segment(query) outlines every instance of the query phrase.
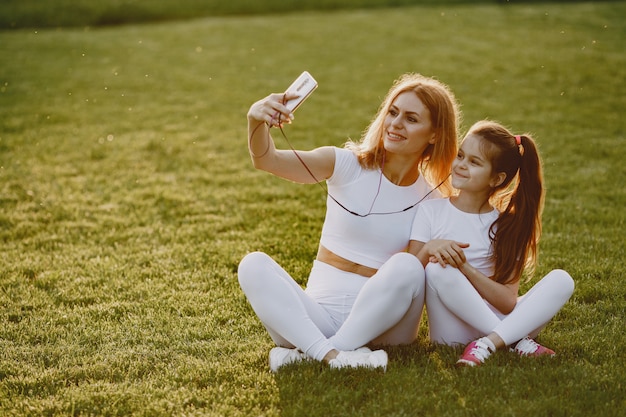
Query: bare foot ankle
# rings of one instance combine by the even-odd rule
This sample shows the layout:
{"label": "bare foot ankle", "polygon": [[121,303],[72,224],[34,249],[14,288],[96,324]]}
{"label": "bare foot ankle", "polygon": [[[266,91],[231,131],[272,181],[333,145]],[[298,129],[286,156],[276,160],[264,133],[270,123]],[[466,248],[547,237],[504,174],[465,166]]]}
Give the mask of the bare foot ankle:
{"label": "bare foot ankle", "polygon": [[337,350],[333,349],[327,353],[323,359],[323,360],[325,363],[329,363],[330,361],[331,360],[336,358],[339,353]]}

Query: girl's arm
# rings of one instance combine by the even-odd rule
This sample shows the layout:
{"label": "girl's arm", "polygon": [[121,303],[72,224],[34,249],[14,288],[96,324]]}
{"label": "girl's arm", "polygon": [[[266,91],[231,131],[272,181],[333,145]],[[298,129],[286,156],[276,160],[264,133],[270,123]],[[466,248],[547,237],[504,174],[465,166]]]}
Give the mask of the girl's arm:
{"label": "girl's arm", "polygon": [[462,249],[470,246],[466,243],[464,243],[448,240],[436,239],[425,243],[419,241],[411,240],[407,252],[415,254],[425,267],[430,262],[437,262],[443,267],[449,265],[460,270],[482,297],[497,309],[504,314],[509,314],[516,305],[519,286],[519,281],[511,284],[502,284],[495,281],[485,275],[469,264],[466,260]]}
{"label": "girl's arm", "polygon": [[425,260],[420,257],[420,253],[425,244],[426,243],[414,240],[410,240],[407,252],[412,254],[416,256],[422,263],[424,267],[425,267],[428,262],[428,259]]}
{"label": "girl's arm", "polygon": [[440,239],[434,239],[425,243],[414,240],[410,240],[408,250],[408,252],[416,256],[422,263],[424,267],[430,262],[437,262],[443,267],[450,265],[457,268],[466,262],[465,255],[463,249],[469,247],[469,244],[450,240]]}
{"label": "girl's arm", "polygon": [[508,314],[513,310],[516,305],[519,287],[519,281],[508,284],[502,284],[495,281],[485,275],[466,262],[458,268],[465,276],[484,299],[497,309],[504,314]]}
{"label": "girl's arm", "polygon": [[286,122],[290,123],[293,118],[293,113],[282,103],[298,95],[272,94],[267,97],[253,104],[248,113],[248,141],[249,151],[255,168],[263,170],[288,180],[300,183],[312,183],[328,179],[332,174],[334,169],[335,155],[333,147],[322,147],[309,151],[298,151],[297,155],[293,150],[277,150],[270,134],[270,126],[279,126]]}

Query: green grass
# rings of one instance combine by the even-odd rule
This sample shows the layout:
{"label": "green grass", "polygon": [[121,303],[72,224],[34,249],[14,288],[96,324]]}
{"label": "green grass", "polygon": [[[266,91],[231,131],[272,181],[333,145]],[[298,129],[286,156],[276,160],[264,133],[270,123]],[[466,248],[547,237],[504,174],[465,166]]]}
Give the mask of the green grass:
{"label": "green grass", "polygon": [[[212,16],[246,15],[299,12],[314,10],[341,10],[361,8],[378,8],[417,5],[465,4],[486,3],[506,4],[511,2],[520,3],[542,2],[542,0],[348,0],[232,0],[228,1],[206,0],[117,0],[98,1],[87,0],[1,0],[0,5],[0,29],[10,29],[30,27],[35,28],[48,28],[78,26],[104,26],[143,22],[167,21]],[[574,2],[582,0],[551,0],[555,2]]]}
{"label": "green grass", "polygon": [[[211,416],[407,416],[420,415],[475,416],[616,416],[625,415],[625,335],[624,243],[626,59],[626,3],[603,3],[500,5],[455,5],[220,18],[91,29],[19,30],[0,32],[0,245],[0,415]],[[393,79],[407,70],[435,76],[449,84],[463,105],[465,129],[478,118],[499,119],[517,132],[531,131],[540,143],[548,188],[539,273],[565,267],[578,284],[572,299],[542,333],[541,340],[559,353],[553,360],[521,360],[503,351],[479,369],[457,370],[453,366],[459,350],[427,344],[424,326],[419,340],[411,346],[391,348],[388,372],[332,371],[312,362],[271,375],[266,363],[271,342],[237,285],[237,263],[249,251],[262,250],[271,254],[304,284],[316,247],[324,212],[324,195],[317,186],[297,186],[252,169],[247,153],[245,113],[252,102],[270,92],[281,91],[305,68],[321,83],[286,132],[298,148],[343,143],[349,137],[356,138],[365,127]]]}
{"label": "green grass", "polygon": [[116,25],[135,22],[150,22],[194,18],[205,16],[264,14],[312,10],[329,10],[409,5],[414,4],[430,4],[444,1],[448,3],[467,3],[473,0],[349,0],[235,0],[227,1],[205,0],[111,0],[103,1],[81,0],[58,0],[43,2],[39,0],[3,0],[0,4],[0,29],[32,27],[41,28],[52,27]]}

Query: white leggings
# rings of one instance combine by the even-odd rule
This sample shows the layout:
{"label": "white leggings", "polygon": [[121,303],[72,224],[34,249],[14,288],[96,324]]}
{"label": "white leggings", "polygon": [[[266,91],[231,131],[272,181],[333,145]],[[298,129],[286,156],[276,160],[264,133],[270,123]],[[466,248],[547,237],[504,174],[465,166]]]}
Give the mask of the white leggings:
{"label": "white leggings", "polygon": [[425,281],[424,270],[417,258],[409,253],[399,253],[393,256],[370,278],[342,271],[322,262],[315,261],[309,279],[306,291],[282,268],[271,258],[263,252],[254,252],[245,256],[239,265],[238,274],[239,283],[255,312],[268,331],[274,342],[279,346],[298,348],[314,359],[321,360],[330,350],[354,350],[371,342],[390,345],[412,343],[416,338],[424,304]]}
{"label": "white leggings", "polygon": [[432,263],[426,266],[426,304],[431,341],[448,345],[463,344],[494,332],[508,345],[528,336],[535,338],[539,332],[557,313],[568,300],[574,291],[574,282],[568,273],[562,270],[553,270],[532,287],[529,291],[519,298],[514,310],[507,315],[502,314],[484,300],[464,275],[456,268],[450,266],[443,268],[438,264]]}

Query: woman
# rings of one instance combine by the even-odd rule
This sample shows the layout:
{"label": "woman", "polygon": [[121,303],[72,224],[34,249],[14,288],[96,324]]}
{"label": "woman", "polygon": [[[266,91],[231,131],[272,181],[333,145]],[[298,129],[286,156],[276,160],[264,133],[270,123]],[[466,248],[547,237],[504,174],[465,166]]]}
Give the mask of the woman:
{"label": "woman", "polygon": [[252,105],[248,112],[249,150],[255,167],[291,181],[307,184],[326,181],[328,190],[327,211],[317,255],[305,291],[267,254],[256,252],[248,254],[240,263],[238,273],[240,284],[252,307],[277,345],[269,354],[270,369],[274,371],[286,364],[309,358],[327,363],[332,367],[355,367],[386,368],[388,355],[382,350],[372,352],[364,345],[411,343],[416,337],[423,308],[425,279],[422,267],[415,257],[406,253],[412,221],[419,201],[441,195],[430,184],[437,185],[445,193],[450,189],[448,177],[451,163],[456,153],[458,110],[453,94],[442,82],[416,74],[405,74],[392,85],[372,122],[359,142],[348,142],[344,148],[327,146],[308,151],[277,150],[270,134],[270,128],[292,120],[293,116],[284,103],[298,96],[286,94],[272,94]]}
{"label": "woman", "polygon": [[567,272],[560,270],[550,272],[522,297],[517,296],[522,273],[534,270],[541,227],[541,213],[544,195],[541,164],[534,140],[528,135],[514,135],[497,122],[481,121],[472,126],[462,143],[457,157],[452,165],[452,186],[460,192],[449,199],[426,202],[419,207],[412,229],[409,252],[415,254],[426,268],[426,303],[431,341],[453,345],[469,343],[458,362],[457,366],[474,366],[482,364],[494,351],[508,346],[522,356],[554,355],[554,351],[538,344],[534,339],[539,332],[570,298],[575,284]]}

